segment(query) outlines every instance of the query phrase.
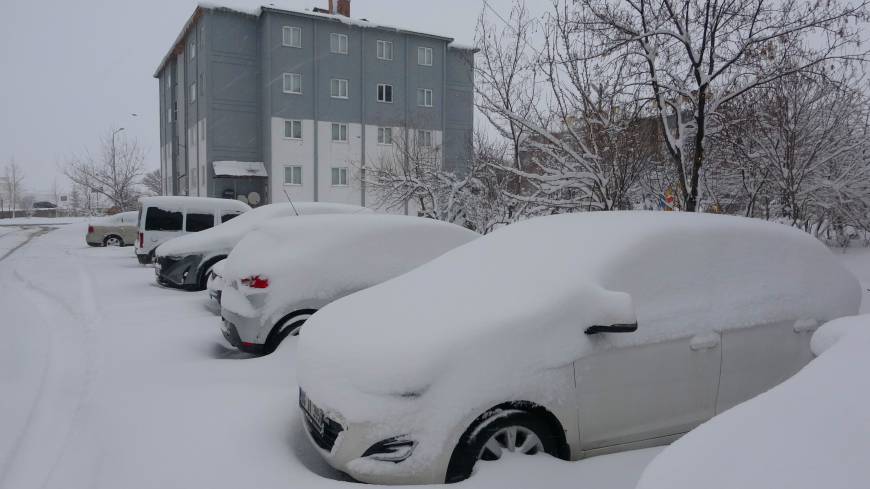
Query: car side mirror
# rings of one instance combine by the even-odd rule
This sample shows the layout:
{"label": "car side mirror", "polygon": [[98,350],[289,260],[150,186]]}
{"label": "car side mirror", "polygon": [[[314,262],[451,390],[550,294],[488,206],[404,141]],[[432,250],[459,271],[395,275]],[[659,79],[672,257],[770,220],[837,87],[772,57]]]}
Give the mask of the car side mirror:
{"label": "car side mirror", "polygon": [[638,323],[631,323],[629,324],[616,324],[604,326],[605,325],[596,325],[588,327],[585,331],[585,334],[592,335],[602,333],[631,333],[637,331]]}

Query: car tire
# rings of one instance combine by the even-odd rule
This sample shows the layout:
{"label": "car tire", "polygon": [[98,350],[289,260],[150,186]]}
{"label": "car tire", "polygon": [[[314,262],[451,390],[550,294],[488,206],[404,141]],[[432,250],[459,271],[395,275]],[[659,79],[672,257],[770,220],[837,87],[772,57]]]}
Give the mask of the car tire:
{"label": "car tire", "polygon": [[472,424],[461,437],[450,459],[446,475],[446,483],[458,482],[466,479],[472,475],[476,463],[480,460],[492,461],[500,459],[505,451],[532,455],[543,452],[559,458],[560,449],[558,439],[553,433],[549,424],[538,414],[518,409],[505,408],[492,410]]}
{"label": "car tire", "polygon": [[294,312],[286,316],[276,323],[271,332],[264,346],[264,354],[270,354],[275,351],[280,344],[287,336],[298,335],[301,328],[308,318],[316,312],[317,310],[309,309]]}
{"label": "car tire", "polygon": [[119,236],[115,235],[109,235],[104,238],[103,242],[103,246],[108,247],[123,247],[124,245],[123,239]]}

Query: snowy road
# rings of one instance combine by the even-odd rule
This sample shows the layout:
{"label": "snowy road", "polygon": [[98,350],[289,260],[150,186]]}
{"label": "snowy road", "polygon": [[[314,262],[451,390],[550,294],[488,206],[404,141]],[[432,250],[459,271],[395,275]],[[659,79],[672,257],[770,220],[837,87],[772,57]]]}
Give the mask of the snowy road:
{"label": "snowy road", "polygon": [[[209,310],[205,294],[168,290],[155,286],[152,269],[138,266],[130,248],[88,248],[83,241],[86,223],[73,223],[37,236],[30,230],[0,228],[0,256],[33,235],[32,239],[0,262],[0,323],[4,337],[0,345],[0,480],[1,489],[60,488],[66,489],[205,488],[330,488],[354,486],[326,467],[304,437],[296,408],[295,339],[288,340],[274,355],[253,360],[224,348],[216,316]],[[571,463],[544,457],[530,457],[483,467],[478,474],[458,487],[579,487],[625,489],[633,487],[643,468],[659,449],[653,449]]]}

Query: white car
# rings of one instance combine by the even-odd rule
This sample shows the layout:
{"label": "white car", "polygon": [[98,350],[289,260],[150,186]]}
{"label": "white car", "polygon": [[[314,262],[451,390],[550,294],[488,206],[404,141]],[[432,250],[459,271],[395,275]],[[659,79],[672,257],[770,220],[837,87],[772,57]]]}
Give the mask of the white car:
{"label": "white car", "polygon": [[254,353],[271,353],[284,338],[298,330],[308,317],[330,302],[404,273],[478,237],[478,234],[456,225],[417,217],[372,214],[317,216],[277,220],[261,226],[240,242],[228,257],[223,271],[225,284],[221,299],[223,323],[222,333],[229,343],[244,351]]}
{"label": "white car", "polygon": [[858,312],[862,292],[857,281],[821,243],[799,230],[759,220],[689,213],[602,212],[542,217],[505,227],[402,276],[330,304],[308,320],[297,347],[300,402],[306,431],[318,452],[334,467],[363,482],[387,484],[429,484],[457,481],[469,476],[479,460],[498,460],[505,452],[546,453],[566,460],[669,443],[713,416],[770,388],[799,371],[812,357],[809,338],[819,323]]}
{"label": "white car", "polygon": [[869,486],[870,482],[870,335],[870,315],[841,318],[824,325],[813,335],[812,349],[818,357],[793,377],[767,392],[715,417],[660,453],[647,467],[636,489],[726,489],[737,488],[850,489]]}
{"label": "white car", "polygon": [[155,270],[158,283],[171,287],[189,290],[205,290],[212,266],[219,261],[225,259],[235,246],[257,226],[270,220],[288,217],[320,215],[325,214],[353,214],[372,213],[369,209],[354,205],[311,202],[302,202],[294,205],[287,203],[278,203],[263,206],[245,213],[227,222],[204,231],[175,238],[160,245],[155,252]]}
{"label": "white car", "polygon": [[237,200],[213,198],[173,196],[157,196],[139,198],[138,233],[135,249],[136,256],[141,264],[152,263],[156,248],[166,241],[189,233],[200,232],[229,221],[252,209],[251,207]]}

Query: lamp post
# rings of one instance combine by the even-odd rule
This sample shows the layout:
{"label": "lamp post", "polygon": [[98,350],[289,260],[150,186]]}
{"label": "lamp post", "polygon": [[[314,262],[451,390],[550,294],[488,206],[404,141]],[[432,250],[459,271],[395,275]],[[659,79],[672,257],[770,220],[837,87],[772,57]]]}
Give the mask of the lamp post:
{"label": "lamp post", "polygon": [[[118,185],[117,179],[116,164],[116,157],[115,136],[120,132],[126,129],[122,127],[112,132],[112,159],[111,163],[112,167],[112,181],[114,189],[113,190],[117,191]],[[121,209],[122,211],[127,209]]]}

